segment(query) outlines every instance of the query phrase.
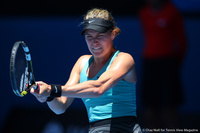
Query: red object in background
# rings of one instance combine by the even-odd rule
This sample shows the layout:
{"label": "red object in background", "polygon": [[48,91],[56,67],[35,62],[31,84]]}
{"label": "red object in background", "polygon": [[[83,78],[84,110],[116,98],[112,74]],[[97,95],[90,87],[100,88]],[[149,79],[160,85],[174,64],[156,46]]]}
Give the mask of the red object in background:
{"label": "red object in background", "polygon": [[175,7],[169,2],[166,2],[168,3],[164,5],[164,8],[159,9],[159,11],[154,10],[149,6],[148,5],[143,8],[140,13],[139,16],[142,23],[143,28],[145,37],[145,45],[143,53],[145,59],[146,58],[161,58],[165,57],[176,56],[181,60],[182,60],[186,47],[186,41],[184,31],[183,23],[180,15]]}

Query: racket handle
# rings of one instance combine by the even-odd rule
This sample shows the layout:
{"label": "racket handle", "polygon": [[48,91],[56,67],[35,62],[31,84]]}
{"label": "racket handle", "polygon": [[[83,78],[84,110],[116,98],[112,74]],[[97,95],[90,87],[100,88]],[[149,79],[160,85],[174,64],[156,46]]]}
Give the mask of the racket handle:
{"label": "racket handle", "polygon": [[35,84],[30,87],[37,91],[39,90],[39,86],[36,82]]}

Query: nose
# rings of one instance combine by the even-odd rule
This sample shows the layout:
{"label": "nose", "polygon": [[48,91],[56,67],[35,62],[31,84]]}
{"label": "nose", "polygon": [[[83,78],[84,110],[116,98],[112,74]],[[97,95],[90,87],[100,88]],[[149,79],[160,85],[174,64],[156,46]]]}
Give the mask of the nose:
{"label": "nose", "polygon": [[98,39],[94,38],[92,40],[92,44],[97,44],[98,43]]}

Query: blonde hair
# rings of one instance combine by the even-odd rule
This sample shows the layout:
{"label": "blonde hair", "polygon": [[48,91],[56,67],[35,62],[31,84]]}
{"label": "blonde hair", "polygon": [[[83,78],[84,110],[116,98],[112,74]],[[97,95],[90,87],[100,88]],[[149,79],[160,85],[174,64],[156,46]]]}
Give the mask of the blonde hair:
{"label": "blonde hair", "polygon": [[86,20],[94,18],[98,18],[111,21],[113,24],[114,25],[113,30],[115,31],[115,35],[119,35],[121,31],[118,27],[115,26],[114,18],[113,17],[110,12],[109,12],[105,9],[94,8],[94,9],[89,10],[84,17],[84,20]]}

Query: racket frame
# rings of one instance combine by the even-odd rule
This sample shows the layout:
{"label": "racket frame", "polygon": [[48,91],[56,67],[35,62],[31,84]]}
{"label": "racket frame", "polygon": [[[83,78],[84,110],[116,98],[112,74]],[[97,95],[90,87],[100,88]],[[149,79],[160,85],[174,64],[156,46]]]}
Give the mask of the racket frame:
{"label": "racket frame", "polygon": [[[28,46],[23,42],[25,41],[16,41],[12,49],[10,61],[10,77],[12,89],[14,93],[18,96],[22,97],[25,96],[30,89],[31,88],[37,89],[38,87],[38,86],[35,82],[35,80],[33,72],[32,62],[31,57]],[[23,48],[26,60],[26,68],[24,73],[22,74],[25,76],[23,81],[21,80],[20,82],[23,82],[23,87],[22,85],[21,87],[22,83],[20,83],[20,88],[18,87],[15,79],[15,62],[17,51],[20,48],[18,47],[22,47]],[[26,86],[25,84],[26,82]],[[24,88],[21,88],[22,87]]]}

